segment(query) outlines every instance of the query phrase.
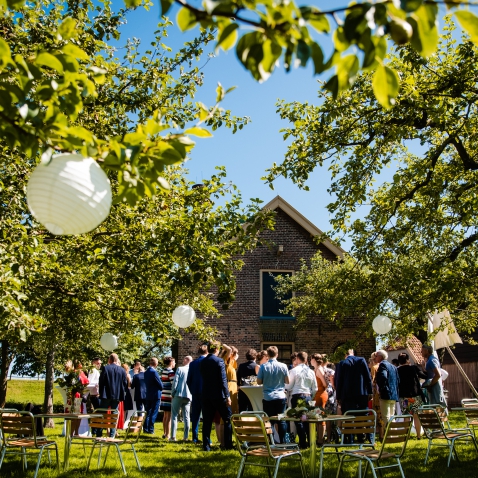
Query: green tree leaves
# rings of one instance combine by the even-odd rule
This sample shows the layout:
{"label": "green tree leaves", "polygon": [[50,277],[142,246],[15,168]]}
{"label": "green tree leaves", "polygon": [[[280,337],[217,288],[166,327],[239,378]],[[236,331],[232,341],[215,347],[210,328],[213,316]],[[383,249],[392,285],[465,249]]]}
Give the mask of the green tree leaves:
{"label": "green tree leaves", "polygon": [[476,44],[478,43],[478,17],[471,12],[463,10],[464,11],[459,11],[455,13],[455,15],[460,24],[464,29],[470,36],[471,40]]}
{"label": "green tree leaves", "polygon": [[[374,72],[358,75],[354,84],[335,99],[329,93],[319,92],[319,105],[292,103],[279,105],[278,112],[290,125],[282,131],[290,143],[284,162],[272,167],[266,180],[271,181],[279,175],[290,178],[301,187],[306,188],[308,178],[317,166],[328,167],[333,178],[327,191],[335,198],[328,206],[333,227],[330,236],[349,237],[353,244],[350,258],[330,265],[318,258],[300,274],[295,274],[288,285],[298,294],[288,305],[304,315],[321,313],[334,320],[341,320],[334,315],[341,310],[361,311],[370,318],[386,311],[394,320],[394,335],[418,332],[426,327],[426,311],[443,308],[476,310],[476,282],[478,278],[478,235],[476,231],[478,200],[476,193],[478,165],[474,151],[478,132],[478,117],[474,105],[478,102],[476,68],[478,49],[465,35],[461,44],[456,43],[452,24],[447,24],[437,53],[425,59],[409,45],[396,48],[386,65],[379,63]],[[475,315],[455,312],[456,326],[464,332],[478,326]],[[394,170],[383,180],[381,173],[390,167]],[[397,70],[402,80],[400,92],[398,88]],[[395,98],[394,108],[382,108],[383,104],[391,105]]]}
{"label": "green tree leaves", "polygon": [[375,69],[372,85],[375,96],[381,105],[387,108],[391,108],[395,103],[395,98],[397,97],[399,90],[399,79],[396,71],[386,66],[380,65]]}

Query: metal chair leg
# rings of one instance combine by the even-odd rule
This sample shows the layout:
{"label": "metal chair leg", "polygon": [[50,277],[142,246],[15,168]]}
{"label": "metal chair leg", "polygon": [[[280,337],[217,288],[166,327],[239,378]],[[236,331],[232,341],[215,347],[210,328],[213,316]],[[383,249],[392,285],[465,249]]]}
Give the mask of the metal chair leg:
{"label": "metal chair leg", "polygon": [[429,440],[428,443],[428,445],[425,459],[424,464],[425,466],[427,463],[428,458],[432,443],[432,440]]}
{"label": "metal chair leg", "polygon": [[23,470],[27,470],[28,465],[27,463],[26,450],[23,446],[22,449],[22,454],[23,466]]}
{"label": "metal chair leg", "polygon": [[303,458],[301,454],[299,456],[301,470],[302,474],[302,478],[307,478],[307,474],[305,468]]}
{"label": "metal chair leg", "polygon": [[277,478],[277,476],[280,464],[280,459],[279,457],[276,461],[276,464],[274,470],[273,478]]}
{"label": "metal chair leg", "polygon": [[86,471],[88,471],[90,466],[92,456],[93,456],[94,451],[96,444],[97,443],[93,442],[93,445],[88,459]]}
{"label": "metal chair leg", "polygon": [[1,468],[3,463],[6,451],[6,447],[4,447],[1,452],[0,463],[0,468]]}
{"label": "metal chair leg", "polygon": [[43,452],[43,448],[41,448],[39,453],[38,456],[35,472],[34,474],[34,478],[37,478],[37,476],[41,460]]}
{"label": "metal chair leg", "polygon": [[118,455],[123,471],[124,475],[128,475],[127,474],[124,463],[122,456],[121,451],[118,445],[116,443],[115,445]]}
{"label": "metal chair leg", "polygon": [[237,478],[241,478],[244,472],[246,459],[246,456],[243,456],[240,464],[237,476]]}
{"label": "metal chair leg", "polygon": [[406,478],[405,477],[402,466],[401,465],[400,459],[398,457],[397,459],[398,467],[399,467],[401,475],[402,478]]}
{"label": "metal chair leg", "polygon": [[140,465],[138,457],[135,449],[134,444],[131,444],[132,449],[133,453],[134,456],[137,464],[137,466],[140,472],[142,470]]}
{"label": "metal chair leg", "polygon": [[342,466],[345,456],[346,455],[342,455],[339,460],[339,465],[337,471],[336,478],[339,478]]}

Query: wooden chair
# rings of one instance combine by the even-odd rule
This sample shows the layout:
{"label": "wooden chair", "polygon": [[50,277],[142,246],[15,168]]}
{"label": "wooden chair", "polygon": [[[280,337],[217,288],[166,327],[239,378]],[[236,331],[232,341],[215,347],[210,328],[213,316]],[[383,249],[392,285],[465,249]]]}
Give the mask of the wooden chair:
{"label": "wooden chair", "polygon": [[147,411],[135,411],[129,422],[129,425],[123,437],[115,438],[95,438],[94,440],[92,449],[88,460],[87,471],[89,470],[90,463],[96,446],[99,445],[100,448],[98,460],[98,466],[100,461],[102,447],[107,447],[107,451],[104,460],[103,467],[105,466],[110,447],[115,447],[122,467],[123,472],[126,476],[126,470],[122,456],[121,447],[125,445],[129,448],[131,446],[131,450],[127,449],[122,451],[132,451],[135,458],[138,469],[141,471],[141,467],[136,452],[135,447],[140,437]]}
{"label": "wooden chair", "polygon": [[[469,428],[463,429],[451,429],[445,426],[442,420],[442,417],[437,409],[429,407],[420,407],[417,412],[421,425],[428,440],[428,446],[424,464],[426,464],[428,459],[429,453],[432,446],[448,447],[449,451],[447,466],[449,467],[452,456],[458,458],[455,449],[455,442],[458,440],[472,440],[478,454],[478,449],[474,434]],[[445,440],[447,443],[434,443],[435,440]]]}
{"label": "wooden chair", "polygon": [[[372,449],[368,450],[361,449],[357,450],[348,450],[342,451],[336,477],[339,477],[343,463],[351,461],[365,461],[366,465],[364,473],[365,478],[369,464],[373,477],[377,478],[376,470],[379,470],[380,474],[382,469],[395,467],[399,468],[402,478],[405,478],[400,459],[404,454],[409,437],[413,421],[412,415],[398,415],[392,416],[387,424],[382,446],[379,450]],[[393,451],[388,451],[390,446],[394,447],[401,442],[402,446],[399,452]],[[381,465],[382,460],[396,460],[396,464]]]}
{"label": "wooden chair", "polygon": [[88,436],[74,436],[69,438],[70,442],[70,445],[82,445],[83,447],[85,458],[86,456],[86,446],[92,446],[96,438],[93,433],[98,429],[102,430],[107,429],[116,428],[119,415],[117,410],[104,409],[100,408],[92,412],[95,414],[101,414],[101,417],[92,417],[88,419],[89,431]]}
{"label": "wooden chair", "polygon": [[[347,449],[357,449],[370,448],[375,449],[375,438],[377,417],[375,411],[370,409],[364,410],[349,410],[343,415],[351,415],[357,417],[353,420],[343,421],[340,427],[342,434],[340,444],[324,444],[320,450],[319,478],[322,478],[323,468],[323,462],[326,455],[336,455],[338,460],[342,450]],[[372,444],[360,443],[356,443],[350,444],[344,443],[345,437],[350,437],[363,434],[372,434]],[[335,451],[326,451],[331,449]]]}
{"label": "wooden chair", "polygon": [[467,424],[467,427],[472,430],[476,440],[476,433],[475,431],[478,426],[478,399],[462,399],[462,405],[465,409],[464,411]]}
{"label": "wooden chair", "polygon": [[[251,412],[251,413],[234,414],[231,418],[231,422],[237,448],[242,458],[239,467],[237,478],[241,478],[244,472],[246,466],[255,466],[266,467],[270,475],[270,470],[274,469],[273,478],[276,478],[280,464],[283,459],[290,458],[300,463],[302,477],[306,478],[306,474],[301,454],[298,445],[294,444],[278,445],[274,444],[272,436],[272,428],[265,414]],[[256,458],[261,459],[265,459],[267,464],[255,461],[248,461]]]}
{"label": "wooden chair", "polygon": [[[56,455],[57,467],[59,472],[59,465],[58,448],[56,442],[43,437],[37,437],[34,416],[29,412],[16,412],[9,411],[0,413],[0,427],[2,438],[2,447],[0,459],[0,469],[7,454],[20,455],[22,458],[23,468],[27,469],[27,450],[32,450],[32,454],[37,453],[38,457],[34,477],[37,477],[38,472],[43,452],[46,448],[48,451],[50,447],[54,447]],[[12,438],[7,435],[14,435]],[[49,452],[48,454],[49,459],[51,464]]]}

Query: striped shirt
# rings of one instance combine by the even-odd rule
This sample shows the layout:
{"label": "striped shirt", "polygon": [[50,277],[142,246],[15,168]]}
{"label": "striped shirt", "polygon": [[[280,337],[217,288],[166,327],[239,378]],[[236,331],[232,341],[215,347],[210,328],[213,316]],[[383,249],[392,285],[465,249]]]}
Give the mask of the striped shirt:
{"label": "striped shirt", "polygon": [[166,410],[171,410],[171,402],[172,398],[171,394],[172,390],[172,384],[174,379],[175,373],[173,369],[168,368],[161,371],[161,380],[163,384],[163,388],[161,398],[161,409]]}

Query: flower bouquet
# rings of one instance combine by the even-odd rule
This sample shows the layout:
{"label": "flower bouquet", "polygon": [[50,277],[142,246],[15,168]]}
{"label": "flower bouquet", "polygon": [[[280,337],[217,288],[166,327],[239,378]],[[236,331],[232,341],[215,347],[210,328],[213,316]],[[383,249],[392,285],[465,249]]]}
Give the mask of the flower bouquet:
{"label": "flower bouquet", "polygon": [[288,408],[285,413],[285,416],[292,418],[297,418],[303,421],[310,419],[316,419],[328,416],[324,408],[315,406],[315,401],[311,401],[307,402],[303,399],[299,399],[297,402],[297,406],[293,408]]}
{"label": "flower bouquet", "polygon": [[415,404],[415,399],[413,398],[407,398],[409,399],[404,399],[402,405],[403,406],[402,410],[402,414],[409,414],[413,415],[414,414],[413,407],[414,402]]}

